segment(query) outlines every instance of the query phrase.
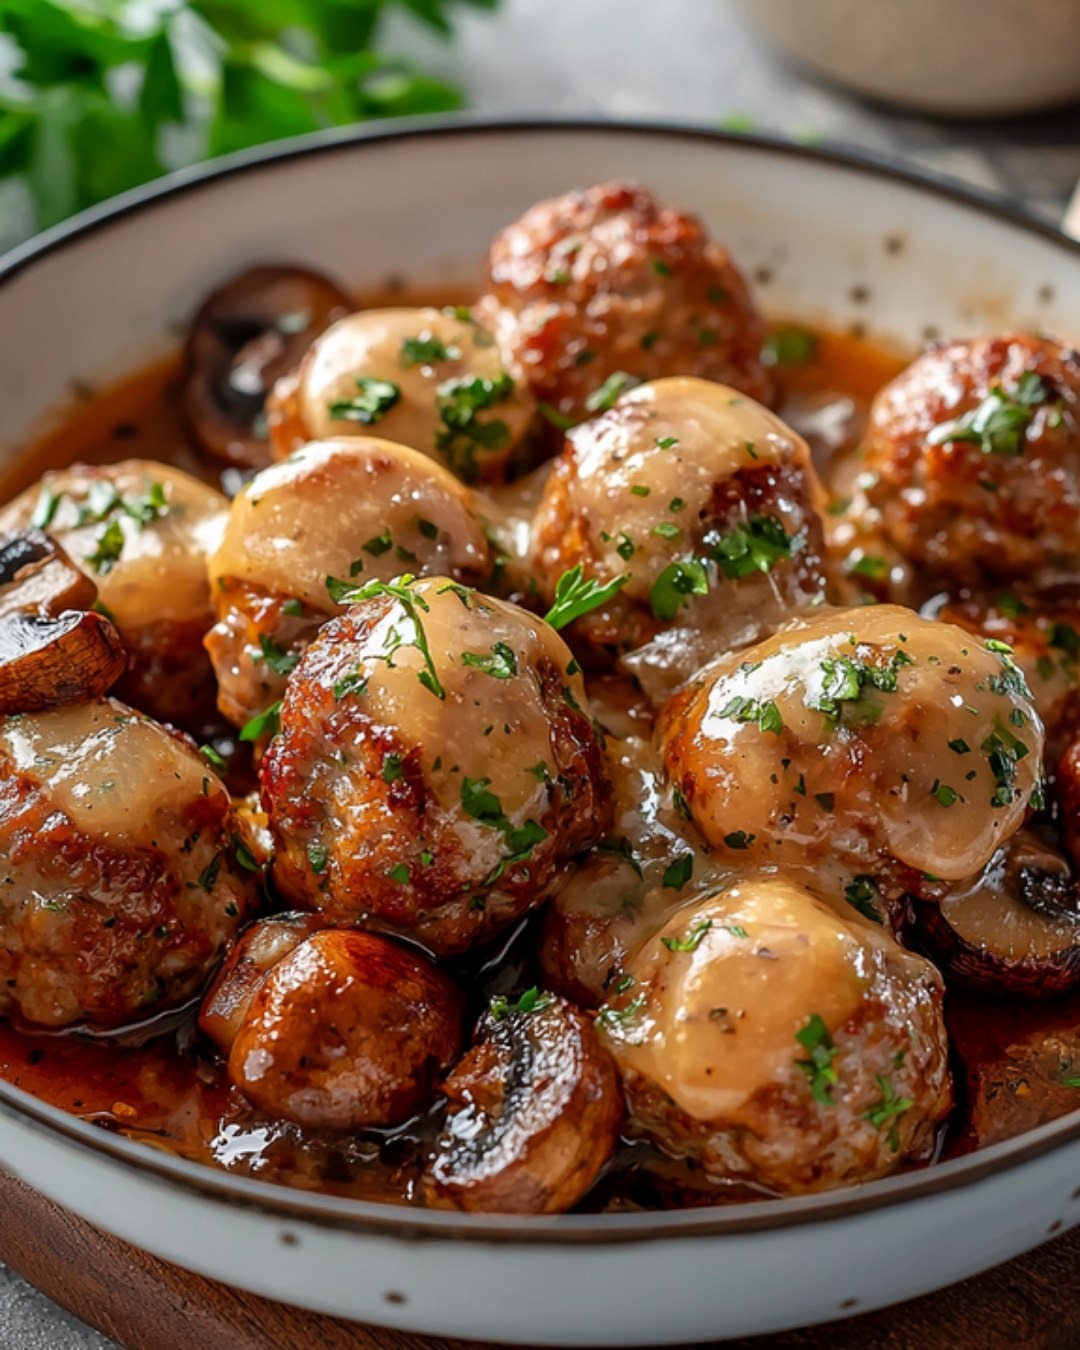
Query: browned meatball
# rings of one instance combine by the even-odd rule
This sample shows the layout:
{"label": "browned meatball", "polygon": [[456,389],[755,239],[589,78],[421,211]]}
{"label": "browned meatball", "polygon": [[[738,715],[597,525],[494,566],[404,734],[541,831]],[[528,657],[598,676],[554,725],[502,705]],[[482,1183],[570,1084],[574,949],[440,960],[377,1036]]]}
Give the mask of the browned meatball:
{"label": "browned meatball", "polygon": [[1031,690],[1033,703],[1045,727],[1047,764],[1054,762],[1080,728],[1080,593],[1073,588],[1043,594],[1008,592],[983,593],[967,592],[949,599],[933,612],[941,621],[956,624],[982,637],[1007,643]]}
{"label": "browned meatball", "polygon": [[866,439],[866,472],[876,478],[867,495],[880,512],[887,535],[907,559],[953,582],[977,586],[983,578],[1045,580],[1074,571],[1080,548],[1080,427],[1076,418],[1080,391],[1080,354],[1051,338],[1018,334],[953,342],[928,351],[881,391],[874,403]]}
{"label": "browned meatball", "polygon": [[113,1028],[183,1001],[197,991],[253,903],[253,876],[235,863],[232,850],[233,824],[226,789],[183,740],[112,699],[0,719],[0,1012],[16,1012],[27,1021],[55,1028],[81,1022]]}
{"label": "browned meatball", "polygon": [[768,410],[730,388],[705,380],[674,376],[624,393],[609,412],[572,430],[548,480],[533,521],[533,560],[541,592],[550,602],[561,574],[576,564],[602,584],[627,579],[610,601],[578,623],[577,631],[591,643],[622,652],[652,644],[629,663],[652,697],[662,696],[716,654],[752,642],[822,598],[820,490],[805,442]]}
{"label": "browned meatball", "polygon": [[258,1109],[303,1126],[343,1129],[399,1124],[426,1106],[434,1083],[460,1051],[463,1002],[452,980],[423,958],[391,940],[367,932],[327,931],[312,935],[276,964],[258,989],[233,1041],[228,1063],[229,1078]]}
{"label": "browned meatball", "polygon": [[491,570],[490,550],[472,491],[434,460],[404,446],[372,437],[357,436],[306,445],[287,459],[260,472],[234,499],[221,543],[208,562],[217,621],[205,641],[218,679],[218,705],[223,714],[240,727],[282,697],[286,678],[323,622],[341,610],[332,593],[336,578],[345,584],[392,579],[406,566],[418,574],[441,574],[468,583],[484,580]]}
{"label": "browned meatball", "polygon": [[934,1151],[936,1128],[950,1110],[951,1094],[940,976],[929,962],[900,948],[885,932],[840,902],[843,913],[788,877],[773,875],[742,880],[694,900],[640,947],[628,965],[620,990],[601,1010],[596,1024],[615,1055],[627,1094],[631,1133],[649,1138],[674,1155],[694,1159],[713,1183],[747,1182],[783,1195],[817,1191],[880,1177],[906,1161],[926,1161]]}
{"label": "browned meatball", "polygon": [[695,375],[729,384],[758,399],[768,399],[772,387],[759,359],[764,330],[741,275],[724,248],[710,241],[699,219],[659,204],[649,192],[635,184],[612,182],[538,203],[493,239],[487,263],[488,291],[476,307],[477,318],[495,333],[507,367],[529,384],[538,399],[574,421],[591,412],[590,399],[616,371],[646,380],[674,374]]}
{"label": "browned meatball", "polygon": [[549,626],[516,606],[483,596],[443,577],[394,584],[370,583],[361,602],[325,626],[290,679],[277,734],[261,764],[262,794],[277,846],[274,877],[286,897],[341,921],[372,920],[413,936],[439,953],[458,952],[489,936],[540,901],[566,860],[601,837],[608,814],[609,786],[584,687],[569,649]]}

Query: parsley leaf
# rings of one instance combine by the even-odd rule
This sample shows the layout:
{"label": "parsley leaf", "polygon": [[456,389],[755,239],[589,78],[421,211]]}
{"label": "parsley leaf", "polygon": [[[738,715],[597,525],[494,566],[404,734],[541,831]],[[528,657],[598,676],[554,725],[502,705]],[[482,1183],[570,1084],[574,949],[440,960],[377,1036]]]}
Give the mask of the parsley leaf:
{"label": "parsley leaf", "polygon": [[352,421],[367,426],[379,422],[400,399],[400,388],[393,382],[360,376],[354,378],[359,393],[351,398],[331,401],[328,405],[329,416],[334,420]]}
{"label": "parsley leaf", "polygon": [[580,563],[562,574],[556,583],[554,601],[544,618],[547,623],[558,631],[575,620],[607,603],[631,578],[628,572],[602,585],[594,579],[584,579],[583,567]]}

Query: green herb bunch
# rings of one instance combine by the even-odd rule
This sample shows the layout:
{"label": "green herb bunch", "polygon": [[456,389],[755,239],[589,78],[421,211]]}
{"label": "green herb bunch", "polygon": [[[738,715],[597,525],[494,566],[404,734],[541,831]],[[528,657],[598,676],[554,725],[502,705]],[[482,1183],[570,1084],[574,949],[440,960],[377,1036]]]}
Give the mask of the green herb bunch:
{"label": "green herb bunch", "polygon": [[72,213],[187,164],[310,131],[381,117],[449,111],[462,106],[462,92],[379,50],[381,22],[389,9],[400,8],[449,38],[452,12],[463,5],[492,10],[499,0],[0,0],[0,182],[17,179],[26,207],[21,232],[54,224]]}

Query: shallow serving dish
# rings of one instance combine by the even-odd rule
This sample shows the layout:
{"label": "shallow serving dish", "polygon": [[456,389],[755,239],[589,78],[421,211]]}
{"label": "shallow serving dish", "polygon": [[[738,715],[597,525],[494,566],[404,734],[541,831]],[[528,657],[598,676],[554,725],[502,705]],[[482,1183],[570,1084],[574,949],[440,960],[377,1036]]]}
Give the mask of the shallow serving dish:
{"label": "shallow serving dish", "polygon": [[[866,331],[910,348],[929,337],[1016,326],[1076,337],[1071,317],[1080,311],[1080,245],[1004,209],[877,164],[754,138],[729,138],[683,127],[454,122],[321,138],[277,152],[241,157],[124,198],[11,254],[0,267],[0,380],[5,408],[0,457],[13,455],[77,386],[109,379],[171,347],[174,331],[210,286],[246,262],[281,257],[328,270],[369,291],[395,280],[434,287],[471,282],[478,268],[478,243],[536,199],[576,184],[630,176],[701,216],[754,279],[762,305],[772,313]],[[1080,1114],[1075,1113],[1023,1136],[921,1172],[821,1196],[671,1213],[588,1215],[523,1220],[414,1211],[293,1191],[214,1171],[101,1131],[0,1082],[0,1164],[81,1216],[169,1260],[256,1292],[327,1313],[416,1330],[532,1343],[649,1344],[761,1332],[848,1315],[936,1288],[997,1263],[1080,1221]]]}

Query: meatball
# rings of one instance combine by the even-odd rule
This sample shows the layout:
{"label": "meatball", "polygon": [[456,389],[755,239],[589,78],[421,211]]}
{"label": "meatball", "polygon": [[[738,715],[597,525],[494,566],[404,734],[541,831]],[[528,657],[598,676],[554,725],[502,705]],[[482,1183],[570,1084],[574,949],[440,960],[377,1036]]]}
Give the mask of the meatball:
{"label": "meatball", "polygon": [[934,1150],[936,1128],[952,1106],[940,976],[929,962],[900,948],[881,930],[848,911],[844,915],[787,876],[773,876],[745,879],[695,899],[637,951],[628,966],[622,989],[601,1011],[596,1025],[616,1056],[626,1092],[632,1135],[647,1137],[675,1156],[693,1158],[713,1183],[749,1183],[782,1194],[804,1193],[874,1179],[909,1161],[927,1161]]}
{"label": "meatball", "polygon": [[390,580],[405,566],[421,574],[444,574],[456,581],[471,583],[485,579],[491,571],[491,552],[470,490],[434,461],[405,446],[360,436],[308,445],[286,460],[261,472],[234,500],[221,544],[208,560],[217,620],[205,642],[218,679],[218,704],[225,716],[240,726],[281,698],[287,676],[323,621],[341,611],[332,594],[334,579],[360,584],[372,579]]}
{"label": "meatball", "polygon": [[907,559],[953,582],[977,586],[983,578],[1042,580],[1073,572],[1080,547],[1080,354],[1051,338],[1018,334],[952,342],[925,353],[880,392],[874,403],[865,442],[865,468],[873,483],[867,493],[892,541]]}
{"label": "meatball", "polygon": [[368,584],[359,603],[324,627],[291,677],[281,712],[280,732],[271,742],[260,769],[264,805],[277,843],[274,878],[285,897],[343,922],[370,921],[409,934],[440,954],[459,952],[494,933],[543,899],[567,860],[599,839],[607,824],[610,791],[599,740],[576,662],[554,630],[516,606],[485,597],[443,577]]}
{"label": "meatball", "polygon": [[665,710],[661,735],[668,774],[705,839],[735,863],[793,863],[829,855],[867,874],[898,863],[912,872],[907,884],[917,888],[923,874],[951,881],[975,875],[1021,823],[1040,782],[1044,733],[1022,674],[1003,643],[984,644],[956,627],[928,620],[895,605],[828,612],[712,666]]}
{"label": "meatball", "polygon": [[463,311],[405,308],[361,311],[336,322],[313,344],[295,376],[279,383],[268,405],[270,434],[275,455],[284,457],[306,441],[327,439],[370,428],[441,462],[467,481],[501,481],[516,454],[525,454],[523,443],[536,411],[529,393],[506,372],[492,338]]}
{"label": "meatball", "polygon": [[198,990],[254,901],[252,876],[233,861],[231,808],[225,788],[182,739],[112,699],[35,714],[11,715],[0,719],[0,1012],[15,1013],[28,1022],[55,1028],[83,1022],[111,1029],[182,1002]]}
{"label": "meatball", "polygon": [[647,380],[669,375],[692,375],[728,384],[757,399],[768,401],[772,386],[759,358],[765,331],[743,278],[724,248],[710,241],[699,219],[659,204],[651,194],[635,184],[612,182],[538,203],[493,239],[487,262],[488,291],[475,308],[478,318],[495,333],[507,367],[558,415],[576,421],[592,412],[609,378],[620,375]]}
{"label": "meatball", "polygon": [[987,595],[969,591],[933,604],[933,616],[983,637],[1007,643],[1031,690],[1034,703],[1046,732],[1046,763],[1054,762],[1080,729],[1080,594],[1071,591],[1028,595],[1026,599],[1012,592]]}
{"label": "meatball", "polygon": [[128,669],[116,693],[159,719],[195,727],[214,709],[214,676],[202,643],[213,620],[205,559],[220,539],[229,505],[223,496],[181,471],[151,461],[131,460],[107,466],[79,466],[46,472],[40,483],[0,510],[0,531],[23,529],[32,524],[48,532],[97,586],[100,605],[116,624],[128,653]]}
{"label": "meatball", "polygon": [[604,415],[573,430],[549,478],[533,521],[533,561],[541,592],[550,599],[561,573],[577,564],[603,584],[625,575],[629,579],[610,601],[578,624],[578,631],[593,644],[627,652],[655,638],[648,660],[639,657],[633,669],[660,687],[681,682],[711,656],[759,638],[822,596],[820,507],[824,499],[805,442],[766,409],[723,385],[678,376],[631,390]]}
{"label": "meatball", "polygon": [[235,1036],[228,1061],[229,1078],[259,1110],[303,1126],[343,1129],[397,1125],[427,1106],[434,1084],[461,1051],[463,999],[452,981],[423,957],[384,937],[367,932],[325,931],[310,936],[273,967],[255,994]]}

